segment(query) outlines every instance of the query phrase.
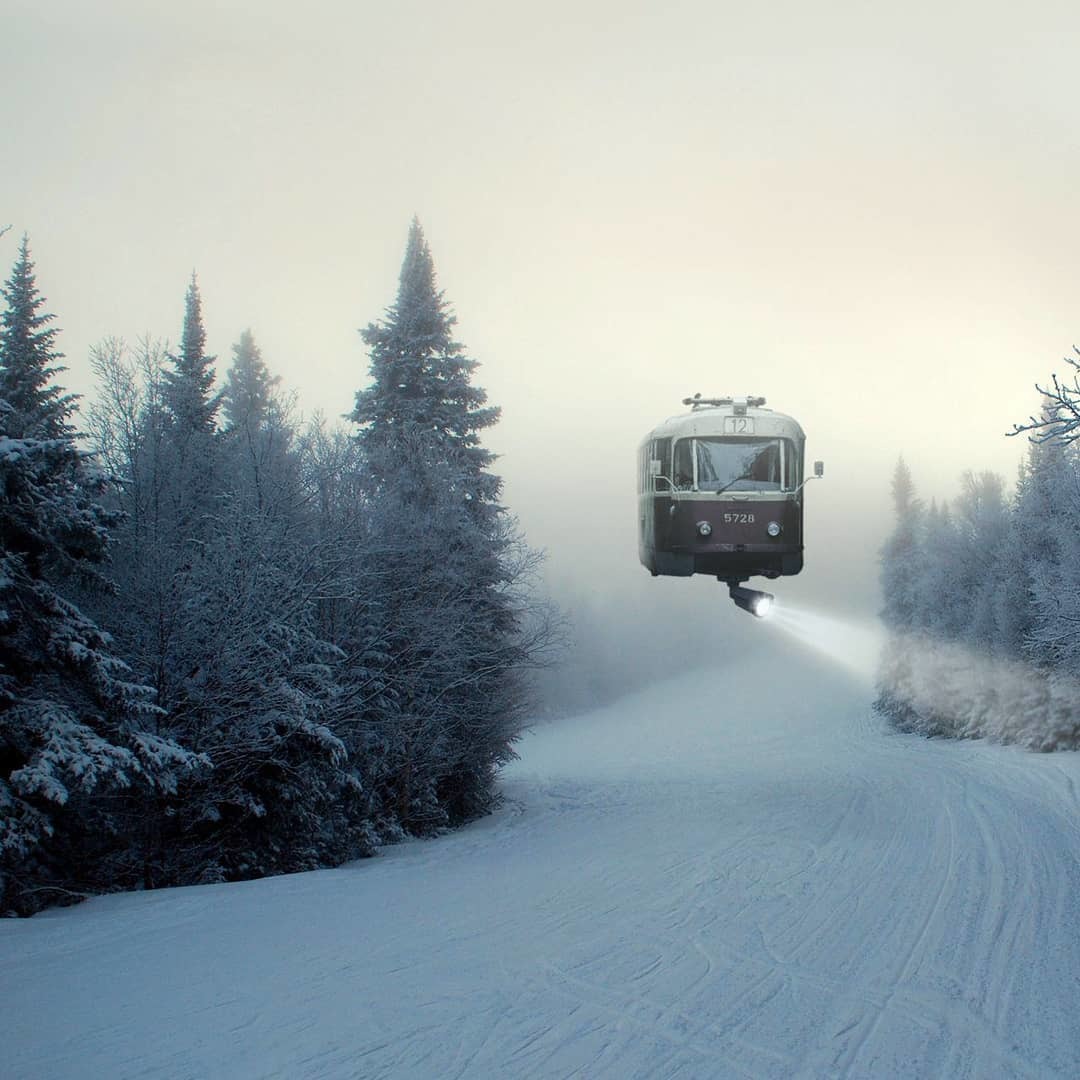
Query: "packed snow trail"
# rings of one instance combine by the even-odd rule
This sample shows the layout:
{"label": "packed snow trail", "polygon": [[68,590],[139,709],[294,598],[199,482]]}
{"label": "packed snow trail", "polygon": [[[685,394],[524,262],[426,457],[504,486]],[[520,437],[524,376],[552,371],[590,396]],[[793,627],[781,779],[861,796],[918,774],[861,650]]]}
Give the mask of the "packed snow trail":
{"label": "packed snow trail", "polygon": [[1076,1077],[1080,1071],[1080,754],[1041,756],[985,744],[933,742],[892,733],[869,714],[870,687],[762,631],[760,660],[668,681],[602,711],[541,728],[522,741],[520,762],[505,771],[506,805],[497,815],[437,841],[407,844],[341,869],[254,882],[107,897],[24,921],[0,921],[0,1075],[7,1077],[611,1077]]}

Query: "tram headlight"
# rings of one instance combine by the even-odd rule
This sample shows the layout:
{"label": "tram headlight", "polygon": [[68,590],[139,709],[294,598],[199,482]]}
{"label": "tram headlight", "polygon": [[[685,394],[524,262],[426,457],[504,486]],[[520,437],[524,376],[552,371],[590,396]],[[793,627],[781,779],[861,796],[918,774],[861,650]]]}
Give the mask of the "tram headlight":
{"label": "tram headlight", "polygon": [[712,527],[708,521],[699,521],[696,526],[699,535],[703,537],[707,537],[711,535]]}
{"label": "tram headlight", "polygon": [[736,606],[760,618],[764,618],[769,614],[774,601],[773,595],[763,591],[750,589],[739,585],[729,585],[729,593]]}
{"label": "tram headlight", "polygon": [[780,535],[782,531],[782,527],[780,523],[776,521],[770,521],[767,526],[767,532],[770,537],[776,537]]}

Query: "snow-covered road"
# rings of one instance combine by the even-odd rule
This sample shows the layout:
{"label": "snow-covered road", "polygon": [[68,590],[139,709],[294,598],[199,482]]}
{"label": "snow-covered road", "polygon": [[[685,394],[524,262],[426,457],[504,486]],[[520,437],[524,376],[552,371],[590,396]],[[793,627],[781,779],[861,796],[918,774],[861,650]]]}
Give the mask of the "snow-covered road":
{"label": "snow-covered road", "polygon": [[408,844],[342,869],[257,882],[104,898],[25,921],[0,921],[0,1076],[16,1078],[101,1077],[1076,1077],[1080,1064],[1080,754],[1041,756],[988,745],[933,742],[891,733],[869,713],[870,687],[763,631],[758,661],[669,681],[602,711],[539,729],[522,742],[522,760],[506,771],[507,806],[495,816],[439,841]]}

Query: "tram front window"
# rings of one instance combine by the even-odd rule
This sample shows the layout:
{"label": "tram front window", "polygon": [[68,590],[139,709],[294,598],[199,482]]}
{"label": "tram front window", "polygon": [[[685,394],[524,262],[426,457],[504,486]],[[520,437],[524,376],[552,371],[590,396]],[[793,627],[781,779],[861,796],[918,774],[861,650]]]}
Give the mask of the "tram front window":
{"label": "tram front window", "polygon": [[680,440],[675,448],[674,477],[676,489],[709,492],[725,490],[742,491],[770,491],[791,487],[793,456],[786,440],[745,438],[699,438]]}

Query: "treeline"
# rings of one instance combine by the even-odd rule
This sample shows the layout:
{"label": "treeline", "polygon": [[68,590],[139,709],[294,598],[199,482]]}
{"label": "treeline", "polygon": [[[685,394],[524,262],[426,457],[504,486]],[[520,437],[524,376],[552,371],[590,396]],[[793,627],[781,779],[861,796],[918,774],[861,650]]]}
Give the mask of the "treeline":
{"label": "treeline", "polygon": [[524,674],[551,644],[553,624],[531,593],[537,560],[499,500],[501,483],[479,436],[499,418],[471,377],[476,364],[451,337],[455,319],[437,286],[431,254],[418,223],[412,223],[395,305],[361,333],[370,357],[370,384],[356,394],[347,429],[298,420],[249,331],[239,337],[223,380],[208,354],[197,281],[188,288],[179,349],[153,341],[105,341],[92,352],[100,389],[76,428],[76,400],[56,383],[62,357],[25,239],[5,288],[0,358],[0,912],[18,915],[101,890],[232,880],[338,864],[401,836],[428,834],[487,813],[496,802],[495,770],[510,757],[528,705]]}
{"label": "treeline", "polygon": [[1006,496],[1002,478],[990,473],[964,475],[960,495],[950,504],[925,503],[917,497],[910,471],[901,459],[892,486],[896,525],[882,552],[883,619],[893,634],[882,660],[877,707],[902,729],[932,735],[993,738],[1042,750],[1080,748],[1080,442],[1080,386],[1067,387],[1054,377],[1053,388],[1045,391],[1042,415],[1015,429],[1029,434],[1032,441],[1013,496]]}

